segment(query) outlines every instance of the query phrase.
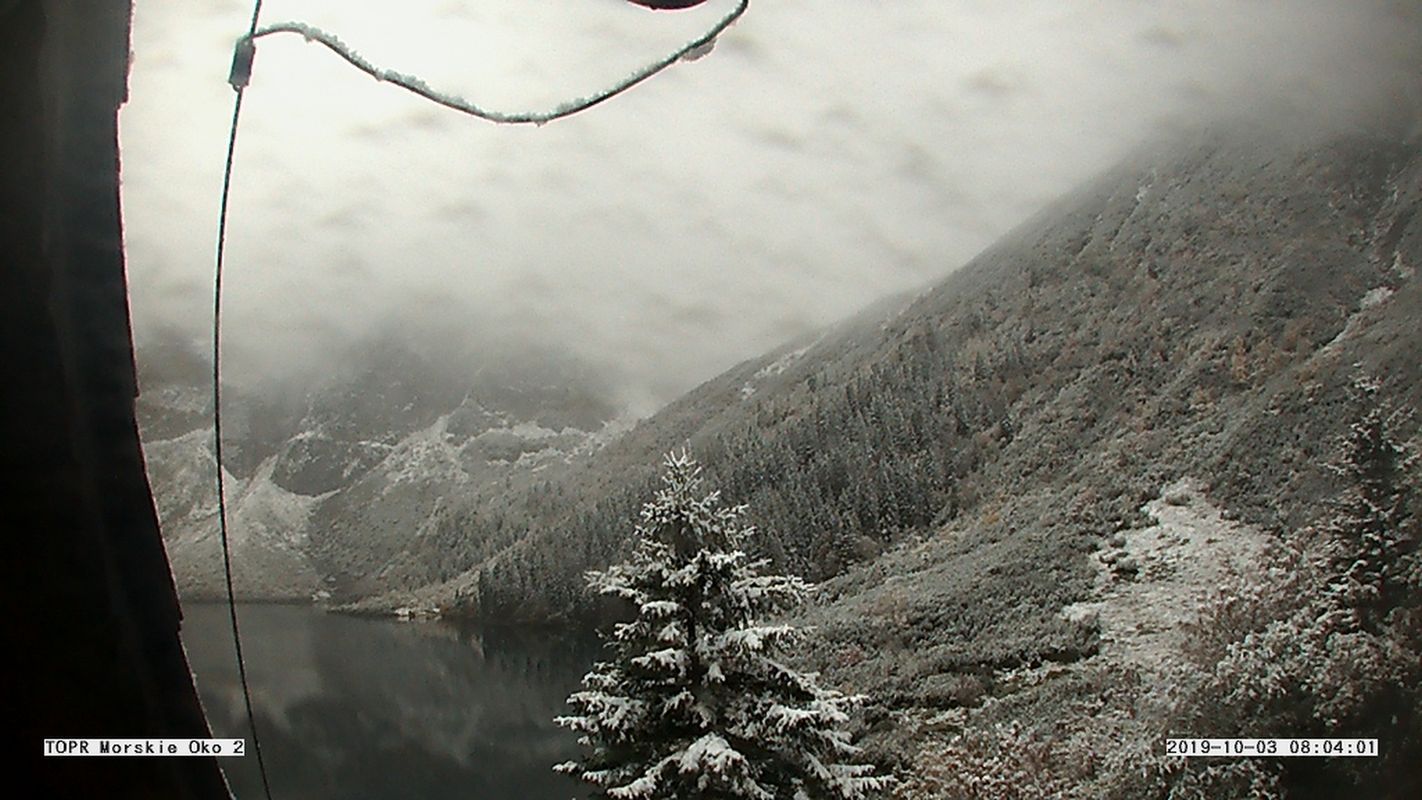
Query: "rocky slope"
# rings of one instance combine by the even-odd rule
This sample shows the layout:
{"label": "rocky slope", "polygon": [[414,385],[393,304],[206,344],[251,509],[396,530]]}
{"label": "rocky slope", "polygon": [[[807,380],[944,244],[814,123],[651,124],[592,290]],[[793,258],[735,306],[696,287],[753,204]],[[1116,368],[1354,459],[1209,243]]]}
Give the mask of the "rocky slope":
{"label": "rocky slope", "polygon": [[[444,559],[457,556],[458,548],[432,542],[429,522],[451,498],[483,496],[530,483],[586,455],[621,424],[594,376],[580,365],[539,355],[479,362],[436,358],[418,352],[399,336],[388,336],[356,345],[329,380],[300,396],[230,387],[224,391],[225,456],[236,587],[242,598],[273,600],[338,600],[441,579]],[[141,350],[143,391],[138,404],[149,471],[176,579],[186,598],[218,598],[224,591],[217,529],[208,364],[202,356],[171,340]]]}

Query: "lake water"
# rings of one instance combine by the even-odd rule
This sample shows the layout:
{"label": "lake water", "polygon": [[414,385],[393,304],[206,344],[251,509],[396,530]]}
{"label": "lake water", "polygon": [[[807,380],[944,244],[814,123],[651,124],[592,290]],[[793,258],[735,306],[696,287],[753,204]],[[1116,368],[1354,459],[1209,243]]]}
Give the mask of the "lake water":
{"label": "lake water", "polygon": [[[596,640],[540,631],[456,628],[436,623],[404,623],[327,614],[302,606],[240,605],[239,620],[263,752],[275,800],[443,800],[563,800],[584,795],[577,782],[552,772],[550,766],[579,754],[573,735],[553,724],[552,718],[569,710],[564,701],[597,656]],[[231,640],[227,608],[216,603],[185,606],[184,639],[215,738],[249,738]],[[239,800],[263,797],[250,741],[247,757],[219,759]]]}

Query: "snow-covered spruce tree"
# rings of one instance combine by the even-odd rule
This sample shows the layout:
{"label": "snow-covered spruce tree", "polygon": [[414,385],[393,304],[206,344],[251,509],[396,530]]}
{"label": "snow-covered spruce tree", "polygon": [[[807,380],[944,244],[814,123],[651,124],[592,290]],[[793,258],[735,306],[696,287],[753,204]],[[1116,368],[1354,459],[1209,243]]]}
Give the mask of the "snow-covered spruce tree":
{"label": "snow-covered spruce tree", "polygon": [[614,626],[607,641],[609,660],[595,664],[569,702],[578,713],[558,718],[558,723],[581,734],[580,742],[590,751],[583,760],[555,767],[595,786],[594,798],[642,799],[755,798],[766,800],[850,800],[869,796],[894,782],[869,765],[852,762],[859,751],[844,730],[849,710],[863,699],[818,686],[816,674],[795,671],[777,657],[801,634],[794,628],[762,621],[801,602],[810,587],[797,577],[760,574],[767,562],[751,560],[739,547],[755,531],[741,522],[744,507],[723,507],[718,492],[701,494],[700,467],[686,453],[666,457],[664,485],[642,510],[632,561],[589,575],[589,585],[598,593],[630,601],[636,618]]}

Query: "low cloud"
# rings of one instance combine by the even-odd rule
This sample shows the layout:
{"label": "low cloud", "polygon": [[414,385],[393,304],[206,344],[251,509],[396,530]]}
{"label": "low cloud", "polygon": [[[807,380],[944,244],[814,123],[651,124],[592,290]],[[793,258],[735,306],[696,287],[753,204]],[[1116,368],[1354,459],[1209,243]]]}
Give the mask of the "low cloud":
{"label": "low cloud", "polygon": [[[1126,0],[1066,5],[1050,0],[904,0],[894,3],[758,2],[708,58],[681,65],[595,110],[543,127],[501,127],[457,115],[372,80],[296,36],[263,39],[245,103],[230,221],[225,329],[236,378],[309,376],[372,331],[407,327],[413,336],[465,336],[472,347],[514,343],[569,352],[603,368],[650,405],[801,332],[834,321],[879,298],[943,276],[1047,202],[1142,142],[1218,118],[1262,111],[1310,131],[1364,124],[1388,109],[1417,109],[1422,25],[1415,4],[1380,0],[1187,0],[1168,4]],[[136,330],[140,341],[172,328],[203,342],[209,322],[212,250],[231,92],[224,82],[232,40],[247,24],[240,3],[136,1],[131,98],[121,117],[126,228]],[[601,87],[701,32],[732,4],[720,0],[677,14],[651,14],[615,0],[422,0],[392,4],[267,0],[263,20],[299,19],[333,31],[373,60],[498,109],[538,109]]]}

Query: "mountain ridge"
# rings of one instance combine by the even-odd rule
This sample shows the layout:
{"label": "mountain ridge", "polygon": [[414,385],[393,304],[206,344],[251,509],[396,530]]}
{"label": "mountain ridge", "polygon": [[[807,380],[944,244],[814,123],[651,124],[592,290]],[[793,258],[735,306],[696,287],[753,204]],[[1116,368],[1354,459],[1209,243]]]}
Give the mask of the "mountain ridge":
{"label": "mountain ridge", "polygon": [[[1004,518],[1070,552],[1061,605],[1077,602],[1091,572],[1083,555],[1099,543],[1023,517],[1020,508],[1049,507],[1071,488],[1092,497],[1090,515],[1110,522],[1139,518],[1138,506],[1184,469],[1215,474],[1211,496],[1259,525],[1300,523],[1326,480],[1304,467],[1320,454],[1314,403],[1339,404],[1352,352],[1411,404],[1422,401],[1396,318],[1408,304],[1419,259],[1417,141],[1362,133],[1311,142],[1250,130],[1218,132],[1144,151],[1035,215],[962,268],[917,292],[881,299],[845,322],[742,362],[630,427],[607,408],[580,420],[575,438],[558,443],[559,463],[501,476],[504,484],[408,479],[424,466],[453,475],[448,441],[488,462],[516,463],[554,431],[532,409],[503,426],[458,383],[394,435],[326,440],[312,422],[270,446],[288,453],[276,484],[310,498],[332,489],[336,464],[345,501],[316,504],[305,549],[323,580],[312,592],[352,610],[385,613],[410,608],[510,622],[566,619],[596,611],[582,593],[581,573],[623,555],[637,508],[649,495],[663,453],[688,446],[729,499],[748,504],[765,534],[759,547],[781,567],[823,581],[964,518]],[[407,406],[422,380],[393,383],[370,371],[369,419]],[[1264,463],[1243,442],[1257,436],[1285,455],[1287,466]],[[536,380],[546,403],[558,407],[558,388]],[[519,392],[496,394],[490,405],[517,401]],[[144,429],[172,431],[150,413]],[[1278,425],[1269,415],[1304,421],[1303,427]],[[187,399],[172,412],[195,416]]]}
{"label": "mountain ridge", "polygon": [[[450,497],[462,492],[487,491],[490,483],[523,481],[538,470],[582,458],[619,425],[619,414],[596,375],[584,366],[560,357],[535,354],[490,358],[471,364],[458,359],[429,357],[398,336],[389,334],[353,349],[333,377],[295,397],[265,388],[224,386],[224,451],[236,591],[242,599],[317,602],[363,592],[361,587],[389,579],[428,581],[432,575],[429,558],[409,558],[406,539]],[[177,583],[185,599],[212,599],[226,597],[216,520],[216,463],[213,457],[209,361],[180,341],[169,337],[148,349],[139,408],[150,476]]]}
{"label": "mountain ridge", "polygon": [[[616,613],[588,598],[583,573],[623,559],[666,451],[687,449],[729,503],[747,503],[754,553],[819,584],[812,602],[787,622],[815,629],[794,658],[833,686],[867,695],[859,737],[872,761],[904,778],[904,800],[1001,788],[1001,796],[1144,797],[1198,789],[1196,796],[1239,796],[1273,780],[1293,796],[1334,796],[1357,784],[1380,796],[1412,796],[1416,744],[1389,709],[1364,735],[1393,734],[1398,750],[1361,771],[1274,764],[1254,773],[1212,775],[1214,760],[1167,759],[1160,742],[1207,716],[1187,734],[1217,736],[1221,700],[1208,681],[1225,656],[1200,659],[1190,648],[1247,649],[1269,614],[1300,599],[1267,594],[1328,593],[1310,582],[1301,554],[1329,544],[1320,531],[1349,487],[1335,465],[1340,442],[1363,412],[1356,386],[1371,381],[1396,439],[1418,447],[1422,401],[1422,213],[1422,140],[1367,130],[1311,139],[1255,129],[1214,132],[1142,152],[1040,212],[963,267],[918,292],[883,299],[845,322],[736,365],[646,418],[581,432],[521,470],[494,471],[492,486],[451,469],[453,452],[516,465],[529,456],[520,443],[478,441],[495,428],[474,408],[469,435],[448,436],[457,412],[444,409],[393,441],[375,469],[329,496],[344,496],[344,531],[326,520],[304,528],[324,543],[276,535],[282,516],[306,513],[268,479],[274,464],[250,446],[230,485],[255,502],[234,515],[275,542],[246,563],[307,576],[280,560],[293,551],[320,552],[318,596],[330,606],[361,613],[478,618],[493,623],[584,623]],[[149,444],[151,461],[202,474],[202,429]],[[154,478],[165,523],[211,505],[199,482],[169,483]],[[1290,632],[1279,651],[1258,650],[1242,682],[1273,680],[1274,661],[1315,672]],[[1390,674],[1360,645],[1362,678],[1340,675],[1348,691],[1375,692]],[[1342,735],[1296,708],[1281,736]],[[526,443],[555,432],[538,419],[502,420],[500,432],[521,428]],[[165,392],[178,419],[198,419],[192,392]],[[1271,735],[1247,708],[1237,735]],[[186,562],[167,525],[175,569]],[[388,494],[414,497],[370,512]]]}
{"label": "mountain ridge", "polygon": [[[687,394],[600,453],[586,471],[623,478],[617,486],[591,476],[555,529],[535,530],[501,557],[417,601],[497,620],[568,614],[579,601],[580,571],[617,557],[663,451],[688,444],[729,498],[747,502],[771,537],[767,552],[790,570],[821,579],[882,550],[907,531],[926,530],[968,510],[1083,478],[1104,494],[1115,471],[1127,488],[1110,488],[1110,516],[1128,518],[1166,482],[1168,462],[1200,460],[1172,436],[1270,436],[1300,466],[1319,455],[1317,441],[1282,440],[1290,432],[1265,424],[1257,390],[1274,386],[1269,396],[1303,418],[1300,397],[1278,393],[1320,349],[1343,334],[1350,321],[1397,314],[1417,256],[1417,144],[1385,136],[1353,135],[1316,143],[1287,142],[1253,131],[1209,134],[1182,148],[1159,148],[1136,157],[1045,210],[937,285],[835,329],[744,363]],[[1305,517],[1320,479],[1308,472],[1295,487],[1287,474],[1219,438],[1209,460],[1220,499],[1267,525],[1294,524]],[[1391,387],[1416,403],[1415,369],[1399,366],[1395,340],[1386,349],[1359,353],[1398,367]],[[1351,361],[1313,365],[1325,402],[1338,403]],[[858,499],[842,464],[819,463],[826,450],[850,451],[851,475],[884,484]],[[741,396],[754,375],[797,351],[765,388]],[[1105,447],[1111,465],[1074,463],[1082,453]],[[537,551],[539,540],[571,559],[555,563]],[[1381,290],[1389,299],[1360,311],[1359,299]],[[775,531],[788,522],[795,527],[818,525],[830,532]],[[819,495],[777,510],[796,491]],[[807,470],[816,476],[809,487],[790,484]]]}

